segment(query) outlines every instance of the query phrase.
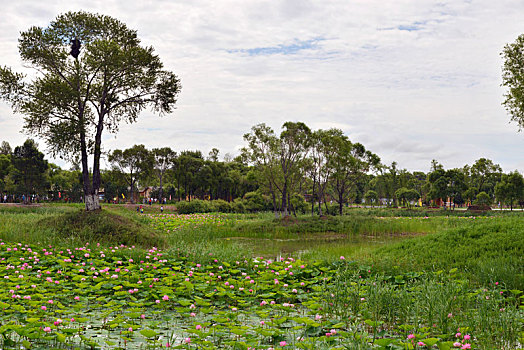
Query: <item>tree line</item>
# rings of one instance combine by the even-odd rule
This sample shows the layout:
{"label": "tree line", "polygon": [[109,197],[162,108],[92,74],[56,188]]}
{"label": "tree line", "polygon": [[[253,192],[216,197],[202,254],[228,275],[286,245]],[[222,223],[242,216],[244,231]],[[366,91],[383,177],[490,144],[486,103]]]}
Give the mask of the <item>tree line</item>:
{"label": "tree line", "polygon": [[[302,122],[285,122],[279,134],[265,124],[254,125],[244,136],[245,144],[238,156],[219,159],[220,151],[215,147],[205,156],[200,150],[186,150],[178,152],[168,147],[148,149],[142,144],[125,149],[115,149],[105,154],[109,167],[101,170],[101,193],[108,202],[137,202],[143,200],[138,191],[150,188],[150,196],[161,202],[176,202],[197,200],[216,200],[238,204],[239,211],[273,210],[276,216],[305,211],[320,214],[343,214],[343,207],[352,203],[372,205],[410,207],[414,205],[455,207],[472,204],[489,205],[496,203],[509,207],[524,206],[524,177],[517,171],[504,173],[501,167],[490,159],[482,158],[460,168],[446,169],[437,160],[432,161],[428,172],[406,170],[398,167],[396,161],[389,165],[382,164],[379,156],[366,149],[364,145],[351,141],[340,129],[312,130]],[[30,139],[13,150],[7,142],[2,142],[0,149],[0,190],[8,200],[17,201],[34,199],[54,201],[83,201],[82,181],[83,177],[78,164],[67,170],[45,160],[36,143]]]}

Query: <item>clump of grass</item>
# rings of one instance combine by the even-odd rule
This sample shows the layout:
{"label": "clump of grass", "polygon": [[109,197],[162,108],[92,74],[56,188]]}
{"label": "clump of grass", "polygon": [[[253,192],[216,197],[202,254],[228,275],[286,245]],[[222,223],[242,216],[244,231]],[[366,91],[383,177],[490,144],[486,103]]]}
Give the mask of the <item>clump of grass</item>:
{"label": "clump of grass", "polygon": [[106,245],[116,245],[123,244],[129,246],[135,245],[141,247],[161,247],[165,246],[165,241],[163,236],[151,228],[143,224],[128,217],[104,210],[89,212],[82,210],[63,213],[42,219],[38,224],[43,228],[47,228],[54,232],[57,238],[69,241],[88,242],[97,242]]}

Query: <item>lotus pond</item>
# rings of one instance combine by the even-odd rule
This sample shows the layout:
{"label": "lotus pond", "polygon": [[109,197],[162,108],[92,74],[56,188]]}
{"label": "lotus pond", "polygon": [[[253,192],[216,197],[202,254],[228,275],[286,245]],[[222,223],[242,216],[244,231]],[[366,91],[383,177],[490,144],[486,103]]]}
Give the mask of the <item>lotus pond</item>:
{"label": "lotus pond", "polygon": [[278,261],[261,258],[226,262],[211,258],[206,261],[193,261],[182,254],[165,252],[155,248],[142,252],[132,247],[118,246],[105,249],[89,245],[68,248],[40,247],[0,242],[1,283],[0,304],[2,311],[0,331],[2,348],[98,348],[143,349],[166,348],[203,349],[227,348],[246,349],[345,349],[350,348],[417,349],[486,348],[495,344],[501,348],[516,348],[518,344],[522,313],[518,308],[521,291],[507,290],[498,283],[482,289],[471,288],[455,270],[430,274],[415,273],[387,276],[367,267],[347,261],[344,257],[332,264],[283,258]]}

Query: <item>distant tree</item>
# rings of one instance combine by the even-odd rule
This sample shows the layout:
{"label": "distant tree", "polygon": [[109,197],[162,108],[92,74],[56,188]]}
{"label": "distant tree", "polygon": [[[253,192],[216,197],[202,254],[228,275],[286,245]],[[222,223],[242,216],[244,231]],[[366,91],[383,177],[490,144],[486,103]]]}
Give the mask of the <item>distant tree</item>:
{"label": "distant tree", "polygon": [[479,158],[471,167],[471,175],[472,181],[476,188],[480,191],[484,191],[488,193],[492,193],[495,183],[499,181],[502,170],[499,164],[494,164],[492,160],[484,158]]}
{"label": "distant tree", "polygon": [[[164,70],[161,61],[152,48],[141,46],[136,31],[130,29],[123,23],[111,17],[83,12],[69,12],[59,16],[46,28],[33,26],[27,32],[22,32],[19,41],[19,49],[22,60],[36,70],[36,76],[32,81],[26,82],[23,74],[17,73],[6,67],[0,68],[0,97],[11,103],[14,110],[23,114],[25,122],[24,128],[27,133],[37,134],[45,140],[52,154],[67,158],[79,158],[81,162],[85,205],[88,211],[100,209],[98,191],[101,182],[100,167],[100,157],[102,153],[102,133],[104,129],[114,133],[118,131],[119,125],[124,120],[129,123],[135,122],[142,110],[149,108],[161,114],[172,112],[180,89],[179,79],[172,73]],[[92,154],[91,177],[87,158]],[[71,43],[76,44],[72,51]]]}
{"label": "distant tree", "polygon": [[524,127],[524,76],[522,72],[524,71],[524,34],[517,37],[516,41],[514,43],[506,44],[501,54],[504,60],[504,63],[502,69],[502,85],[506,87],[507,91],[504,96],[505,98],[503,104],[510,115],[512,121],[516,122],[520,132]]}
{"label": "distant tree", "polygon": [[367,203],[371,204],[373,208],[374,203],[378,203],[378,195],[376,191],[372,190],[368,190],[365,194],[364,197]]}
{"label": "distant tree", "polygon": [[110,162],[114,169],[119,170],[124,176],[129,187],[129,194],[131,202],[135,202],[135,191],[138,180],[145,179],[151,174],[153,166],[153,159],[151,153],[142,145],[135,145],[132,147],[123,151],[117,149],[110,153],[107,160]]}
{"label": "distant tree", "polygon": [[476,196],[478,193],[478,192],[477,188],[473,187],[469,187],[463,194],[463,198],[467,200],[471,203],[473,203],[476,198]]}
{"label": "distant tree", "polygon": [[154,148],[151,153],[153,157],[154,163],[153,165],[155,173],[159,180],[159,187],[158,200],[161,202],[164,197],[163,190],[163,181],[165,177],[166,172],[171,168],[174,162],[176,157],[176,153],[171,148],[167,147],[161,148]]}
{"label": "distant tree", "polygon": [[249,145],[241,150],[244,156],[254,167],[252,177],[258,180],[263,190],[270,195],[275,217],[279,215],[278,211],[276,193],[277,190],[275,184],[278,167],[277,159],[278,155],[278,140],[272,128],[263,123],[255,125],[251,128],[251,132],[244,135],[244,139]]}
{"label": "distant tree", "polygon": [[303,165],[309,150],[309,146],[311,130],[303,122],[287,122],[283,124],[283,129],[278,140],[277,147],[278,156],[277,161],[277,166],[279,175],[274,183],[281,195],[281,207],[283,215],[286,216],[289,214],[289,209],[290,199],[293,194],[301,176]]}
{"label": "distant tree", "polygon": [[179,201],[182,193],[180,187],[182,186],[185,195],[190,200],[195,191],[200,184],[198,180],[203,178],[199,175],[204,165],[204,158],[201,151],[191,151],[187,150],[181,152],[174,163],[173,168],[175,175],[178,189]]}
{"label": "distant tree", "polygon": [[32,139],[27,139],[22,146],[17,146],[14,151],[12,156],[13,174],[13,178],[18,192],[25,195],[25,201],[28,202],[32,194],[38,194],[44,191],[48,185],[46,174],[49,164],[44,158],[44,154],[39,151],[36,144]]}
{"label": "distant tree", "polygon": [[218,162],[218,160],[219,150],[216,148],[211,148],[213,149],[209,152],[208,159],[209,160],[213,162]]}
{"label": "distant tree", "polygon": [[[325,194],[333,173],[335,169],[334,165],[336,164],[339,149],[338,148],[341,142],[340,138],[344,138],[343,132],[338,129],[331,129],[327,130],[318,130],[312,133],[310,139],[310,162],[308,173],[313,181],[312,188],[312,197],[318,200],[319,215],[322,215],[321,201],[325,199]],[[311,211],[313,215],[314,200],[312,200]]]}
{"label": "distant tree", "polygon": [[335,199],[339,206],[339,214],[342,215],[343,211],[343,205],[348,201],[348,197],[350,192],[361,178],[366,176],[367,173],[376,170],[380,167],[380,158],[376,155],[369,151],[360,143],[351,143],[346,136],[338,138],[338,150],[337,155],[333,162],[333,172],[332,189]]}
{"label": "distant tree", "polygon": [[495,194],[498,200],[503,204],[509,204],[511,211],[513,208],[513,204],[517,201],[523,196],[524,190],[524,178],[519,172],[515,171],[507,175],[502,175],[502,179],[495,187]]}
{"label": "distant tree", "polygon": [[11,172],[12,166],[11,159],[11,155],[1,154],[0,155],[0,192],[6,191],[6,180],[7,175]]}
{"label": "distant tree", "polygon": [[487,193],[482,191],[483,192],[478,193],[476,197],[475,204],[480,205],[491,205],[492,201],[492,199]]}
{"label": "distant tree", "polygon": [[67,170],[61,169],[57,164],[49,163],[48,176],[53,200],[59,200],[66,199],[77,202],[82,200],[82,183],[81,172],[77,170]]}
{"label": "distant tree", "polygon": [[0,146],[0,154],[5,155],[11,155],[12,153],[12,149],[10,145],[7,141],[2,141],[1,145]]}

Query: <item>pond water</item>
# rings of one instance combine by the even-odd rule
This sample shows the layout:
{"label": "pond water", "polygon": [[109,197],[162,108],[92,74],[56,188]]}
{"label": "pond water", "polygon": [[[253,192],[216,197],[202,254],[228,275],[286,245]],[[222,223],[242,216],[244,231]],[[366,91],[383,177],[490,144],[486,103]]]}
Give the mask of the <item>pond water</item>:
{"label": "pond water", "polygon": [[306,254],[310,253],[334,250],[340,251],[355,252],[369,249],[400,241],[404,239],[416,236],[418,234],[389,235],[375,236],[350,236],[332,233],[319,236],[318,235],[284,239],[253,238],[237,237],[226,238],[226,240],[240,245],[245,249],[252,252],[253,256],[292,256],[298,258]]}

